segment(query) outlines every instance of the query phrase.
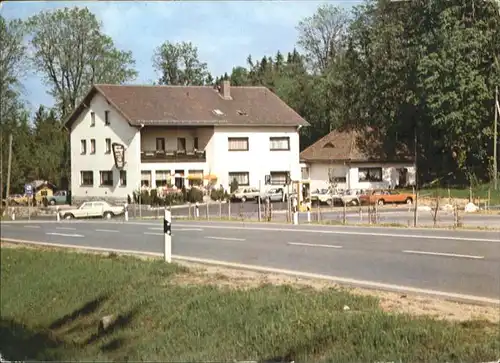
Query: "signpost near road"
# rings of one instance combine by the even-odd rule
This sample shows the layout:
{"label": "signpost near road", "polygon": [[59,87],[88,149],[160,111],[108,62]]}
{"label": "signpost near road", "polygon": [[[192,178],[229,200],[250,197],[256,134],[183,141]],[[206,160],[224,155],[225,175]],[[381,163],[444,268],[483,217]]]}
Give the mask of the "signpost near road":
{"label": "signpost near road", "polygon": [[33,195],[33,186],[30,184],[25,184],[24,187],[25,195],[27,196],[28,200],[28,220],[30,220],[31,212],[31,206]]}

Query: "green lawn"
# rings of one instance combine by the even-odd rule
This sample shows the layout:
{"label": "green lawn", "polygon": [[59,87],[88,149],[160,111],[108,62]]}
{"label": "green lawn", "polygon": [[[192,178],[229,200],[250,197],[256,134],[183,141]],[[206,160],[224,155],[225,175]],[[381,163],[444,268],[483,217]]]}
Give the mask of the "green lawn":
{"label": "green lawn", "polygon": [[[130,257],[104,256],[56,251],[3,247],[1,253],[1,302],[0,351],[7,360],[176,361],[207,361],[260,360],[281,357],[303,361],[326,362],[410,361],[414,362],[451,361],[485,362],[500,358],[500,345],[497,326],[483,321],[456,323],[386,313],[380,310],[377,299],[353,295],[339,290],[316,290],[305,288],[266,286],[246,290],[174,283],[191,272],[183,268],[158,261],[146,261]],[[100,318],[109,314],[117,314],[117,321],[109,331],[99,335],[97,328]],[[349,305],[350,311],[344,311],[343,305]]]}
{"label": "green lawn", "polygon": [[[469,187],[458,188],[430,187],[425,188],[419,189],[419,195],[423,196],[434,197],[436,196],[436,192],[439,197],[447,198],[449,197],[453,198],[468,199],[470,194]],[[482,200],[488,200],[488,195],[490,198],[490,205],[500,205],[500,189],[497,191],[495,191],[492,184],[485,184],[472,188],[472,192],[473,198],[479,198]],[[407,190],[411,192],[413,190]]]}

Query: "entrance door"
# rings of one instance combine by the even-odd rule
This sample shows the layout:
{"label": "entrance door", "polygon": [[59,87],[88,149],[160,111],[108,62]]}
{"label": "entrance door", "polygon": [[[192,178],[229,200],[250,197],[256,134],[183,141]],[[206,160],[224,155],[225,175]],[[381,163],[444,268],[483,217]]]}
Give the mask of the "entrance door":
{"label": "entrance door", "polygon": [[399,181],[398,185],[401,187],[406,187],[408,182],[408,170],[405,168],[400,168],[399,171]]}
{"label": "entrance door", "polygon": [[184,170],[175,170],[175,185],[178,189],[182,189],[182,188],[184,185]]}

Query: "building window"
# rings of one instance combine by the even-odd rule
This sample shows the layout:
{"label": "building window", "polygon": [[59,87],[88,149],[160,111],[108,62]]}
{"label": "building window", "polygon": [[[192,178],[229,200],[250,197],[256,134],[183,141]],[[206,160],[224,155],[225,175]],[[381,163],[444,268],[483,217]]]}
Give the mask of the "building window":
{"label": "building window", "polygon": [[186,138],[177,138],[177,150],[180,151],[185,151],[186,149]]}
{"label": "building window", "polygon": [[170,178],[170,171],[168,170],[157,170],[155,174],[156,182],[156,186],[159,187],[166,187]]}
{"label": "building window", "polygon": [[96,143],[95,139],[91,139],[90,142],[90,152],[91,154],[95,154],[96,150]]}
{"label": "building window", "polygon": [[198,137],[195,137],[193,141],[193,148],[196,150],[200,149],[199,148],[199,141]]}
{"label": "building window", "polygon": [[105,153],[107,154],[111,153],[111,140],[110,138],[106,138],[105,141]]}
{"label": "building window", "polygon": [[290,138],[288,137],[270,137],[270,151],[286,150],[290,150]]}
{"label": "building window", "polygon": [[81,154],[86,154],[87,149],[86,146],[87,146],[86,144],[86,140],[81,140]]}
{"label": "building window", "polygon": [[100,171],[100,180],[101,186],[112,186],[113,184],[113,172],[111,171]]}
{"label": "building window", "polygon": [[110,125],[110,111],[106,110],[105,112],[104,110],[105,116],[105,125]]}
{"label": "building window", "polygon": [[382,180],[382,168],[380,167],[375,167],[373,168],[359,168],[358,175],[358,180],[361,182],[381,182]]}
{"label": "building window", "polygon": [[90,126],[93,127],[95,126],[95,112],[91,112],[90,115]]}
{"label": "building window", "polygon": [[156,138],[156,150],[159,151],[165,151],[165,138]]}
{"label": "building window", "polygon": [[93,171],[81,171],[81,186],[92,186],[94,185],[93,178]]}
{"label": "building window", "polygon": [[149,188],[151,185],[151,171],[141,171],[141,187]]}
{"label": "building window", "polygon": [[286,183],[287,172],[283,171],[278,171],[280,172],[272,172],[270,173],[271,179],[271,185],[285,185]]}
{"label": "building window", "polygon": [[127,184],[127,175],[125,170],[120,170],[119,178],[120,182],[120,186],[121,186],[125,187]]}
{"label": "building window", "polygon": [[248,137],[229,137],[228,140],[228,150],[231,151],[248,151],[249,149],[249,141]]}
{"label": "building window", "polygon": [[249,184],[249,172],[229,172],[229,184],[231,184],[235,178],[238,183],[238,186],[248,186]]}

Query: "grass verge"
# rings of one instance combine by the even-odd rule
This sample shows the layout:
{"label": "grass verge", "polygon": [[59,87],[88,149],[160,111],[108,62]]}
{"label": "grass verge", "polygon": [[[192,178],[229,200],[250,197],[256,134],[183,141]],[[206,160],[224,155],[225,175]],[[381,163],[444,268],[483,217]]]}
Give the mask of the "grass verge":
{"label": "grass verge", "polygon": [[[229,276],[217,275],[207,279],[195,271],[176,264],[168,265],[160,261],[113,255],[80,254],[55,250],[24,248],[6,248],[3,244],[1,258],[1,290],[0,352],[9,360],[82,360],[105,361],[129,360],[174,361],[215,361],[283,359],[306,361],[485,361],[497,359],[500,351],[498,324],[480,320],[455,322],[385,312],[375,297],[356,295],[341,289],[316,289],[306,286],[262,284],[231,286]],[[100,318],[112,314],[115,321],[108,330],[99,333],[97,328]],[[214,280],[229,282],[215,285]]]}

